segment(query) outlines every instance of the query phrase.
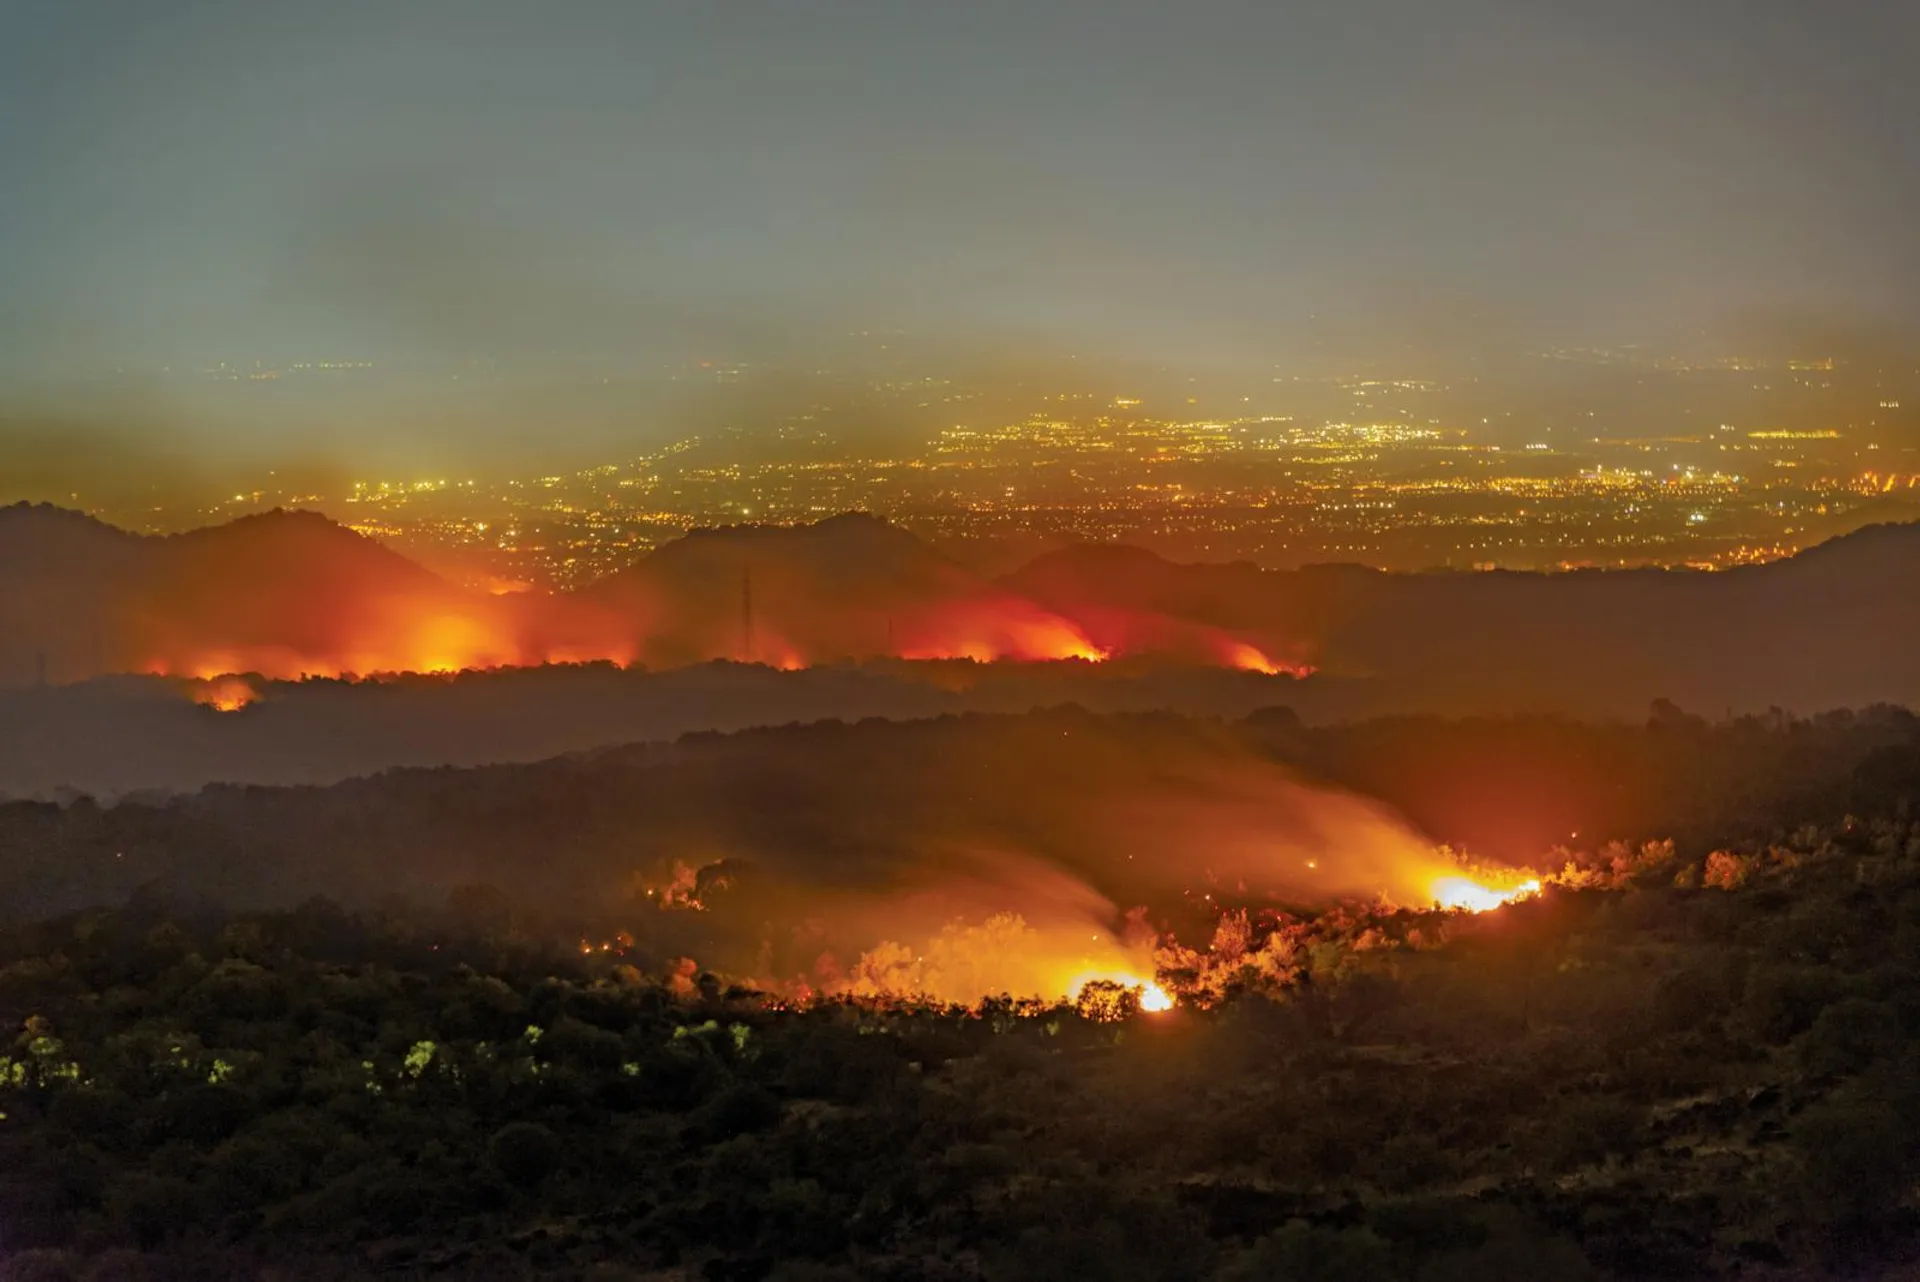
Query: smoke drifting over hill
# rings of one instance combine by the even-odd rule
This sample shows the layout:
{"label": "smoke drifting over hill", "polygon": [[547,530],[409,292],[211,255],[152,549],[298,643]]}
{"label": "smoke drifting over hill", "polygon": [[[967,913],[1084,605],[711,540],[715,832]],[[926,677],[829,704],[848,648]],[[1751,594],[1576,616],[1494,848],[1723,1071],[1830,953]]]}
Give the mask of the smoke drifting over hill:
{"label": "smoke drifting over hill", "polygon": [[1619,834],[1669,834],[1688,844],[1743,834],[1763,843],[1780,825],[1920,796],[1914,716],[1891,710],[1798,723],[1766,718],[1717,727],[1675,714],[1643,726],[1578,726],[1559,720],[1441,722],[1407,718],[1317,730],[1271,712],[1233,723],[1159,715],[1105,716],[1063,709],[1044,713],[796,726],[609,749],[527,765],[398,771],[324,788],[210,787],[191,797],[0,804],[0,914],[28,918],[140,894],[272,906],[320,894],[357,906],[400,898],[453,908],[463,927],[550,939],[567,928],[653,974],[679,974],[680,959],[787,991],[924,992],[974,999],[988,991],[1065,993],[1087,977],[1133,982],[1154,974],[1145,941],[1166,928],[1197,944],[1237,909],[1309,909],[1348,897],[1482,904],[1536,874],[1465,873],[1485,891],[1461,896],[1446,880],[1463,875],[1437,842],[1550,873],[1568,841],[1592,850]]}
{"label": "smoke drifting over hill", "polygon": [[[278,679],[390,672],[433,672],[602,660],[662,667],[723,658],[789,668],[848,659],[1099,660],[1130,651],[1093,643],[1082,623],[967,569],[905,532],[871,517],[850,515],[792,529],[744,527],[699,532],[578,593],[491,596],[458,588],[380,545],[311,513],[275,512],[177,536],[145,539],[60,509],[14,506],[0,514],[0,684],[23,684],[40,671],[56,683],[127,671],[201,678],[247,672]],[[1211,625],[1185,621],[1140,634],[1147,645],[1185,660],[1263,671],[1279,670],[1251,639]]]}
{"label": "smoke drifting over hill", "polygon": [[[1312,719],[1388,710],[1463,713],[1550,711],[1587,716],[1637,716],[1657,697],[1708,710],[1801,710],[1920,700],[1920,658],[1904,639],[1920,632],[1920,597],[1902,587],[1920,575],[1920,526],[1873,526],[1778,563],[1718,573],[1670,571],[1385,574],[1347,565],[1267,572],[1248,565],[1179,565],[1131,547],[1081,547],[1043,557],[1000,579],[988,579],[875,517],[848,515],[794,528],[739,527],[697,532],[576,593],[489,595],[458,588],[386,548],[311,513],[273,513],[166,539],[136,537],[70,511],[19,506],[0,510],[0,688],[74,682],[109,673],[151,673],[204,681],[233,673],[277,680],[400,671],[431,672],[600,661],[664,670],[721,659],[779,669],[892,659],[1055,665],[1048,676],[1011,678],[1042,704],[1077,697],[1089,666],[1141,678],[1163,668],[1299,675],[1281,699]],[[640,727],[609,735],[587,722],[488,759],[522,758],[652,733]],[[935,664],[908,681],[950,690],[1007,682]],[[883,713],[868,701],[823,699],[767,718]],[[419,760],[402,752],[345,770]],[[1170,694],[1170,708],[1206,709]],[[705,725],[747,724],[722,714]]]}
{"label": "smoke drifting over hill", "polygon": [[246,902],[290,903],[317,892],[362,903],[400,892],[438,904],[455,888],[483,882],[520,910],[541,909],[628,932],[652,967],[679,957],[786,989],[925,991],[972,1000],[987,992],[1064,996],[1092,977],[1135,983],[1152,976],[1151,930],[1126,918],[1138,906],[1150,921],[1214,909],[1215,902],[1324,903],[1348,895],[1430,903],[1435,879],[1458,870],[1389,809],[1264,759],[1245,736],[1202,722],[1112,720],[1068,711],[1038,716],[832,725],[629,749],[523,767],[404,772],[321,790],[216,789],[166,803],[127,801],[109,810],[0,806],[0,845],[23,854],[7,889],[24,912],[119,898],[156,879],[181,891]]}

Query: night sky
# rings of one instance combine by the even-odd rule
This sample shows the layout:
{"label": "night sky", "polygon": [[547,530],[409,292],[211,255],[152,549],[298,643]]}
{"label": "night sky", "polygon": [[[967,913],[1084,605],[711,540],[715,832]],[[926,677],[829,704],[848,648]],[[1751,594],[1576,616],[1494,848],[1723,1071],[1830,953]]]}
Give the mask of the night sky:
{"label": "night sky", "polygon": [[1912,322],[1920,305],[1920,175],[1910,137],[1920,110],[1920,6],[1872,0],[1343,0],[1339,4],[913,1],[802,4],[381,0],[377,3],[10,0],[0,11],[0,359],[16,381],[125,365],[423,357],[816,360],[820,336],[877,328],[910,333],[929,351],[1090,354],[1218,368],[1283,366],[1318,346],[1365,353],[1472,343],[1727,339],[1774,327],[1869,333]]}

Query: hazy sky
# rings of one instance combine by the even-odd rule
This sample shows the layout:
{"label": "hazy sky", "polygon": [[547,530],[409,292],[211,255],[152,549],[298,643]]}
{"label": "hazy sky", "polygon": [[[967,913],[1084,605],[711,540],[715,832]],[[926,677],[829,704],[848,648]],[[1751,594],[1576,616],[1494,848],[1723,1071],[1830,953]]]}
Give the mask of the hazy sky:
{"label": "hazy sky", "polygon": [[604,0],[0,0],[0,363],[13,378],[126,364],[561,353],[807,363],[824,335],[901,328],[935,351],[1093,354],[1259,369],[1325,343],[1353,350],[1491,337],[1497,343],[1671,337],[1756,323],[1886,326],[1920,307],[1920,176],[1910,135],[1920,112],[1920,6],[1877,0],[1366,0],[1132,3],[1125,0],[896,0],[881,3]]}
{"label": "hazy sky", "polygon": [[1254,348],[1317,312],[1364,318],[1371,307],[1472,308],[1515,323],[1574,332],[1702,319],[1751,302],[1870,313],[1912,304],[1920,191],[1910,131],[1920,116],[1920,7],[1875,0],[1512,0],[1342,0],[1325,3],[1126,3],[1122,0],[889,0],[885,3],[424,2],[8,0],[0,49],[0,276],[11,324],[101,356],[345,354],[400,341],[619,347],[618,331],[696,330],[705,342],[749,346],[823,311],[880,325],[1063,336],[1071,346],[1141,349],[1233,339]]}

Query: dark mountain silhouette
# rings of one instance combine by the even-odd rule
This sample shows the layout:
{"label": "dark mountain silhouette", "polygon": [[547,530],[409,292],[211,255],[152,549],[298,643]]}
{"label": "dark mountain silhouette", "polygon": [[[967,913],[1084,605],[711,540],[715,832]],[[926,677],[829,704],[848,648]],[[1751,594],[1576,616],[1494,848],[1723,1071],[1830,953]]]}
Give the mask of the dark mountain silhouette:
{"label": "dark mountain silhouette", "polygon": [[12,586],[29,573],[105,568],[115,559],[134,556],[143,539],[86,514],[48,504],[18,503],[0,507],[0,567],[0,581]]}
{"label": "dark mountain silhouette", "polygon": [[110,672],[228,670],[329,662],[338,655],[405,660],[393,639],[439,617],[483,616],[490,606],[378,543],[312,512],[277,510],[169,537],[134,535],[60,508],[22,505],[0,510],[0,684],[20,684],[40,668],[56,683]]}
{"label": "dark mountain silhouette", "polygon": [[1043,557],[1003,580],[1009,587],[1074,618],[1091,608],[1200,621],[1246,634],[1277,654],[1310,662],[1324,675],[1370,680],[1385,708],[1467,712],[1541,709],[1624,716],[1663,695],[1705,710],[1839,707],[1878,701],[1920,702],[1920,524],[1870,526],[1779,562],[1715,573],[1687,570],[1582,571],[1560,574],[1493,572],[1383,573],[1349,565],[1266,572],[1250,565],[1180,566],[1134,549],[1076,548]]}
{"label": "dark mountain silhouette", "polygon": [[492,598],[460,590],[374,542],[310,513],[274,512],[175,537],[138,537],[55,507],[0,509],[0,684],[31,684],[40,653],[54,682],[113,672],[259,670],[271,675],[464,668],[605,657],[663,667],[728,657],[784,667],[878,656],[1049,659],[1106,655],[1136,667],[1153,657],[1258,670],[1310,665],[1339,698],[1300,691],[1303,713],[1551,711],[1637,717],[1655,697],[1707,712],[1920,702],[1920,524],[1867,527],[1782,562],[1719,573],[1662,570],[1389,574],[1341,564],[1271,572],[1249,565],[1178,565],[1133,547],[1080,547],[1048,555],[995,582],[885,521],[857,513],[798,527],[739,526],[698,531],[576,594]]}
{"label": "dark mountain silhouette", "polygon": [[46,676],[54,681],[119,670],[129,662],[121,639],[125,632],[122,611],[112,604],[138,591],[147,565],[146,541],[76,511],[22,503],[0,508],[0,686],[19,684]]}

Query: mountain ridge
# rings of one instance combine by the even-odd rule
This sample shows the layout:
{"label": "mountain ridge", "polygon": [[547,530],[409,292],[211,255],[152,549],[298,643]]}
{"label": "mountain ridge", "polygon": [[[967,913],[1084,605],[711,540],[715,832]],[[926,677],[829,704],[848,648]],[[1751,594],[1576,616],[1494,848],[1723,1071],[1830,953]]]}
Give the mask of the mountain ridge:
{"label": "mountain ridge", "polygon": [[[1122,542],[1079,542],[1038,554],[998,580],[1012,581],[1052,566],[1093,558],[1125,561],[1127,565],[1273,575],[1294,575],[1328,571],[1355,572],[1394,578],[1465,578],[1490,574],[1550,578],[1663,574],[1749,576],[1790,564],[1866,547],[1920,554],[1920,522],[1876,522],[1805,547],[1793,555],[1774,561],[1711,572],[1684,566],[1584,567],[1550,571],[1500,568],[1484,571],[1438,566],[1414,570],[1387,570],[1350,561],[1321,561],[1288,568],[1266,568],[1248,560],[1179,562],[1139,545]],[[0,506],[0,551],[31,522],[58,522],[61,528],[109,533],[118,540],[145,543],[191,542],[264,530],[308,529],[329,531],[345,540],[370,545],[438,577],[384,544],[314,509],[277,507],[186,530],[152,534],[129,530],[81,510],[53,503],[20,501]],[[917,545],[931,556],[955,565],[965,565],[887,518],[862,510],[851,510],[801,524],[750,522],[694,527],[634,563],[582,585],[576,592],[591,592],[652,559],[689,544],[818,542],[862,531]]]}
{"label": "mountain ridge", "polygon": [[1342,562],[1276,571],[1243,562],[1182,564],[1129,544],[1086,544],[1050,552],[997,579],[984,576],[905,529],[871,513],[846,513],[801,526],[749,524],[701,528],[574,592],[492,598],[455,586],[388,547],[310,510],[276,510],[173,535],[136,535],[65,507],[16,505],[0,510],[0,685],[30,682],[41,654],[58,682],[122,670],[193,674],[249,669],[273,676],[504,666],[596,658],[667,668],[719,658],[783,667],[884,658],[1157,660],[1366,680],[1414,705],[1467,710],[1590,704],[1618,707],[1657,697],[1749,707],[1757,698],[1801,707],[1920,700],[1920,659],[1905,639],[1920,634],[1920,594],[1898,590],[1920,580],[1920,522],[1867,526],[1774,563],[1722,572],[1676,569],[1390,573]]}

